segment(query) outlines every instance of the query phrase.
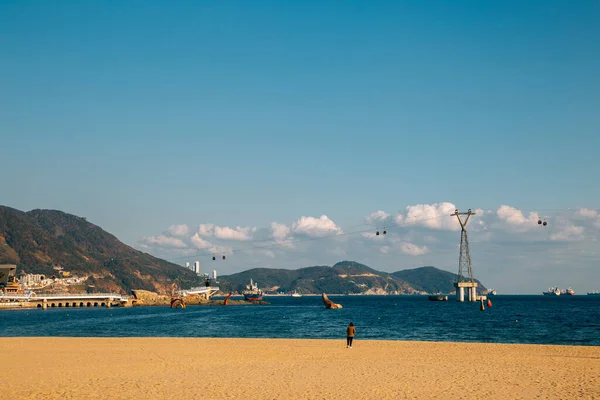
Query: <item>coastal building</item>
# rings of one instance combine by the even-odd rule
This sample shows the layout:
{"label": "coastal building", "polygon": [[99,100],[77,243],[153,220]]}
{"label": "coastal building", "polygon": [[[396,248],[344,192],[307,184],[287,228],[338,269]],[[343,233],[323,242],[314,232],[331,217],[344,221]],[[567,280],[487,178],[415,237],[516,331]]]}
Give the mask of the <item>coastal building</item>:
{"label": "coastal building", "polygon": [[21,274],[19,278],[19,283],[20,283],[25,286],[32,286],[40,284],[46,279],[45,275],[41,274]]}
{"label": "coastal building", "polygon": [[187,270],[188,269],[192,269],[190,267],[190,262],[186,262],[185,266]]}
{"label": "coastal building", "polygon": [[194,270],[197,275],[200,275],[200,263],[199,261],[195,261],[194,266]]}
{"label": "coastal building", "polygon": [[213,280],[215,280],[216,282],[217,278],[217,271],[215,270],[213,270]]}

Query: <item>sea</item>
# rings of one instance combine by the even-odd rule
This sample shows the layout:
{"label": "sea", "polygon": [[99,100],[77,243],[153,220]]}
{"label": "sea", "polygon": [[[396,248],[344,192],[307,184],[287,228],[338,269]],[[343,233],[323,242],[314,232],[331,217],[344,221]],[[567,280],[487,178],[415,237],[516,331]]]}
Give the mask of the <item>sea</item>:
{"label": "sea", "polygon": [[426,295],[388,295],[384,296],[329,296],[332,301],[342,304],[343,309],[325,309],[320,296],[305,296],[298,298],[287,296],[270,296],[263,299],[270,304],[250,305],[206,306],[190,305],[183,309],[173,309],[168,306],[93,308],[68,308],[13,310],[0,310],[0,337],[13,337],[54,336],[59,337],[156,337],[253,338],[345,339],[346,326],[352,321],[356,327],[356,341],[364,339],[418,341],[509,343],[600,346],[600,296],[577,295],[552,297],[537,295],[500,295],[491,297],[492,306],[481,310],[480,303],[457,303],[452,295],[446,302],[429,301]]}

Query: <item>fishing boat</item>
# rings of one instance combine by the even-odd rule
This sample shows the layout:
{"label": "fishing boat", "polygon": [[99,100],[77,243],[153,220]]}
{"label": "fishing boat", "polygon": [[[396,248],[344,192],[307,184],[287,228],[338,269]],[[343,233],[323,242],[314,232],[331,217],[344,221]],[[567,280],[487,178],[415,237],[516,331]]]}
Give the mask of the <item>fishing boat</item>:
{"label": "fishing boat", "polygon": [[246,285],[246,289],[243,291],[244,299],[247,301],[262,301],[263,291],[259,289],[257,283],[253,282],[251,278],[250,284]]}
{"label": "fishing boat", "polygon": [[548,291],[544,292],[543,291],[543,295],[548,296],[560,296],[561,294],[561,292],[559,288],[557,287],[553,287],[555,288],[549,288]]}

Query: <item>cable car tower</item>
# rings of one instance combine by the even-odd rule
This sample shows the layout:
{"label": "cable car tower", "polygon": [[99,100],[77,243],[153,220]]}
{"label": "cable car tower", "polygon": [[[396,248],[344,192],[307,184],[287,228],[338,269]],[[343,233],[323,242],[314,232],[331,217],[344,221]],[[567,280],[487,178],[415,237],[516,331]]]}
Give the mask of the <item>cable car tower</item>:
{"label": "cable car tower", "polygon": [[[458,278],[455,284],[456,290],[457,301],[464,302],[464,289],[467,288],[469,301],[473,302],[477,301],[477,292],[476,294],[478,283],[474,282],[467,232],[466,226],[471,215],[476,215],[469,208],[467,212],[460,212],[455,208],[455,212],[449,216],[456,216],[461,226],[461,237],[459,261],[459,265]],[[466,215],[466,219],[464,221],[461,219],[461,215]]]}

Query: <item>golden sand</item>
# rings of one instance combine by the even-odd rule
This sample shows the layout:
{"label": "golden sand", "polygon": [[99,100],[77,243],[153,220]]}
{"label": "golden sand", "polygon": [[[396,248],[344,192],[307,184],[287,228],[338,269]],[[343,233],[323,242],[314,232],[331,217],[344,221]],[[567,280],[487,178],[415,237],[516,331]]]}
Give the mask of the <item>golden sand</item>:
{"label": "golden sand", "polygon": [[249,339],[159,338],[53,338],[0,338],[2,357],[0,368],[3,383],[0,393],[0,399],[235,399],[398,399],[407,398],[430,399],[525,399],[544,398],[569,399],[600,398],[600,347],[385,341],[364,341],[357,338],[352,349],[345,348],[345,340]]}

